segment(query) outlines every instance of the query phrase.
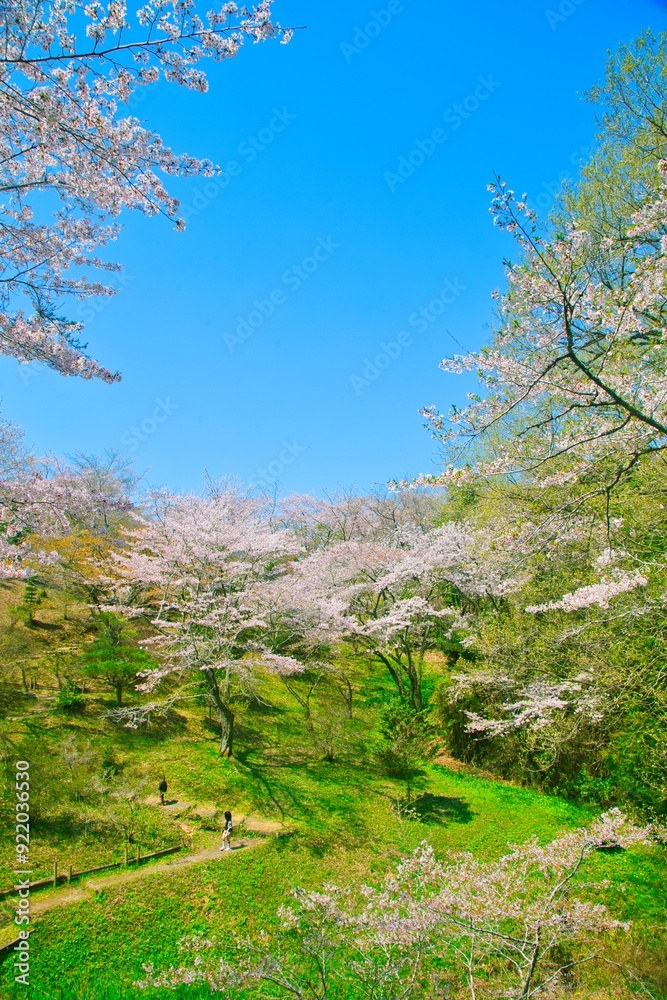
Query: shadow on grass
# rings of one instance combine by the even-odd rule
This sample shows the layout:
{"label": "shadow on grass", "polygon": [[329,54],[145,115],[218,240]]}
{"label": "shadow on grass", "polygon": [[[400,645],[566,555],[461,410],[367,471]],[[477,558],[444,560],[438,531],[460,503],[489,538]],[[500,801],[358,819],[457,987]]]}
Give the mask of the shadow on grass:
{"label": "shadow on grass", "polygon": [[[261,759],[251,759],[251,750],[236,756],[237,763],[243,767],[254,785],[257,805],[261,810],[270,804],[280,816],[282,822],[293,820],[307,824],[306,846],[318,853],[318,843],[328,843],[331,838],[352,846],[367,842],[369,835],[367,822],[370,803],[363,800],[363,793],[368,791],[368,776],[360,766],[354,769],[338,765],[286,757],[280,762],[270,755]],[[332,774],[337,770],[338,781],[332,783]]]}
{"label": "shadow on grass", "polygon": [[154,716],[149,723],[137,730],[133,730],[116,723],[109,721],[109,727],[105,735],[112,735],[115,741],[126,750],[138,750],[144,743],[150,750],[155,742],[167,740],[171,737],[183,734],[187,728],[188,722],[187,718],[171,708],[166,716]]}
{"label": "shadow on grass", "polygon": [[252,754],[257,755],[275,755],[278,751],[284,759],[284,764],[303,762],[308,751],[304,745],[308,739],[307,734],[303,733],[301,738],[295,741],[294,733],[287,728],[283,732],[279,727],[268,730],[260,725],[258,719],[249,720],[245,718],[236,722],[235,727],[236,756]]}
{"label": "shadow on grass", "polygon": [[251,698],[247,705],[247,710],[256,715],[270,715],[285,714],[286,710],[280,706],[267,702],[257,698]]}
{"label": "shadow on grass", "polygon": [[45,622],[37,619],[33,619],[31,624],[29,627],[32,629],[52,632],[57,631],[62,631],[62,625],[55,623]]}
{"label": "shadow on grass", "polygon": [[413,801],[413,807],[418,815],[421,822],[428,823],[467,823],[472,821],[475,816],[467,802],[463,799],[456,797],[450,797],[428,793],[424,793]]}
{"label": "shadow on grass", "polygon": [[57,814],[47,815],[35,815],[31,822],[32,831],[38,838],[41,834],[42,845],[46,842],[50,847],[56,847],[60,848],[63,844],[67,845],[84,837],[84,845],[103,845],[112,849],[117,845],[118,835],[112,824],[97,816],[89,819],[87,823],[84,816],[68,810]]}
{"label": "shadow on grass", "polygon": [[288,816],[293,817],[304,811],[301,803],[291,787],[283,781],[276,780],[272,774],[272,781],[263,773],[265,765],[249,761],[246,755],[238,755],[236,759],[249,773],[252,778],[263,791],[267,799],[278,812],[282,822]]}
{"label": "shadow on grass", "polygon": [[14,685],[3,683],[0,686],[0,715],[8,714],[11,712],[22,712],[30,710],[34,707],[36,700],[35,696],[31,693],[26,693],[20,690]]}

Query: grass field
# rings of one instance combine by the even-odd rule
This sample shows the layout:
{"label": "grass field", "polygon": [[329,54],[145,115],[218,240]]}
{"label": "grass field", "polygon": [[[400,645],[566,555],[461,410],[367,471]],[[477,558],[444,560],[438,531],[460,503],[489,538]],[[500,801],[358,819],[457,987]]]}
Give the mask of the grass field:
{"label": "grass field", "polygon": [[[368,749],[379,707],[391,694],[383,674],[353,663],[355,695],[352,718],[347,720],[332,691],[322,690],[315,701],[310,732],[299,707],[278,681],[267,677],[258,702],[238,701],[235,757],[220,758],[215,727],[199,705],[186,703],[166,723],[147,730],[123,730],[102,716],[112,697],[101,688],[87,691],[85,713],[70,717],[55,708],[56,685],[46,672],[37,672],[37,692],[21,692],[7,673],[2,690],[6,768],[18,750],[32,761],[34,815],[32,857],[36,873],[48,874],[54,859],[77,870],[121,857],[124,838],[148,851],[184,837],[191,848],[211,847],[219,839],[220,811],[227,808],[281,831],[251,850],[187,868],[161,871],[125,885],[116,884],[75,905],[53,909],[38,919],[31,941],[30,1000],[126,1000],[140,996],[205,997],[202,991],[139,991],[133,984],[141,977],[143,962],[162,968],[177,960],[177,940],[197,930],[228,938],[276,923],[276,911],[292,887],[380,880],[390,866],[426,838],[440,854],[465,850],[490,859],[534,835],[544,842],[564,830],[586,824],[593,814],[574,804],[444,763],[427,765],[415,782],[412,818],[400,818],[394,804],[406,793],[403,783],[382,775]],[[640,848],[624,853],[597,857],[589,862],[590,874],[610,878],[609,902],[616,914],[635,922],[625,944],[628,959],[667,995],[666,874],[665,856],[656,849]],[[12,958],[5,957],[0,968],[0,996],[5,1000],[25,999],[27,988],[13,982]],[[9,822],[3,823],[1,884],[10,884],[13,861]],[[156,801],[157,782],[164,772],[169,782],[168,799],[178,801],[180,808],[162,810]],[[4,940],[11,934],[12,906],[0,906]],[[613,993],[598,993],[593,972],[584,997],[612,997]],[[437,664],[427,686],[437,683]],[[324,760],[323,746],[335,759]]]}
{"label": "grass field", "polygon": [[[389,788],[350,768],[312,768],[295,785],[290,814],[298,831],[288,838],[270,838],[257,849],[185,871],[151,875],[139,882],[99,894],[95,900],[45,914],[33,936],[32,995],[69,1000],[117,1000],[144,995],[131,984],[141,976],[142,961],[162,967],[177,960],[176,941],[185,934],[200,930],[221,935],[272,924],[276,908],[293,885],[316,888],[323,883],[377,878],[390,862],[428,837],[438,851],[469,850],[485,858],[499,854],[509,841],[520,841],[535,833],[546,840],[565,828],[587,821],[588,815],[564,802],[487,780],[450,772],[438,766],[430,767],[422,780],[433,812],[421,821],[398,822],[386,799]],[[617,884],[624,883],[629,891],[613,893],[618,913],[639,921],[635,940],[649,962],[652,954],[647,929],[664,920],[665,867],[659,855],[646,849],[598,860],[597,867]],[[8,961],[3,970],[7,998],[24,997],[24,987],[13,985]],[[290,786],[288,769],[276,783],[283,792]],[[242,767],[231,763],[225,770],[241,775]]]}

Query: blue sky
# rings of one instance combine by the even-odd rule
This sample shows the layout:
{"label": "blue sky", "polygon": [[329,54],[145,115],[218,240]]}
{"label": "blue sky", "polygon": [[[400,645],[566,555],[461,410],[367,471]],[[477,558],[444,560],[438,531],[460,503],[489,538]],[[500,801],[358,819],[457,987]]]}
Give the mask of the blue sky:
{"label": "blue sky", "polygon": [[111,301],[82,313],[92,355],[125,376],[118,386],[88,383],[1,359],[0,387],[5,415],[25,428],[27,439],[41,453],[118,449],[147,471],[149,483],[196,490],[205,471],[301,492],[371,485],[439,469],[437,447],[424,429],[419,407],[461,402],[471,384],[437,369],[442,356],[483,344],[493,317],[490,292],[503,283],[502,256],[511,252],[505,236],[492,227],[486,186],[496,171],[546,212],[561,178],[574,175],[596,132],[593,111],[580,96],[602,76],[606,52],[647,26],[665,27],[663,0],[480,0],[466,5],[439,0],[341,0],[337,4],[276,0],[274,11],[283,24],[308,26],[287,45],[248,46],[236,60],[210,68],[210,92],[202,96],[161,84],[135,110],[177,150],[209,157],[227,169],[218,182],[179,180],[173,188],[183,201],[189,229],[180,235],[161,219],[127,218],[113,255],[124,267],[120,293]]}

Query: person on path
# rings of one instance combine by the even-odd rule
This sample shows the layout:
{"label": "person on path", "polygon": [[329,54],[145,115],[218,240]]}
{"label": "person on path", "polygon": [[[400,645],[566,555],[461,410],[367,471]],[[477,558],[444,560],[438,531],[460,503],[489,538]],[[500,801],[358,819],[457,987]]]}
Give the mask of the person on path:
{"label": "person on path", "polygon": [[222,835],[222,844],[220,848],[221,851],[227,850],[231,850],[231,846],[230,842],[233,829],[232,816],[231,812],[227,810],[224,813],[224,821],[225,819]]}
{"label": "person on path", "polygon": [[165,804],[165,799],[164,797],[167,791],[168,786],[165,777],[163,776],[159,784],[158,788],[160,795],[161,803],[163,807]]}

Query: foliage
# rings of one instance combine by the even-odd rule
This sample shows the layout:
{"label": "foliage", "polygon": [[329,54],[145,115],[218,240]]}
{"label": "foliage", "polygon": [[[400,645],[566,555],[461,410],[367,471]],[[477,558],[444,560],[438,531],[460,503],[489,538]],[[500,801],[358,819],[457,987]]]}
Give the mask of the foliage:
{"label": "foliage", "polygon": [[615,488],[644,456],[657,456],[667,444],[666,384],[664,379],[666,187],[665,143],[667,55],[667,38],[646,33],[609,60],[606,82],[591,94],[603,110],[598,148],[575,191],[566,192],[549,225],[541,227],[524,194],[519,200],[499,177],[492,186],[494,222],[515,237],[519,260],[507,263],[507,291],[499,299],[497,330],[490,345],[475,353],[442,361],[445,372],[477,371],[482,388],[461,411],[454,406],[448,419],[433,406],[423,411],[435,434],[447,447],[453,462],[442,476],[428,477],[423,481],[444,483],[484,476],[510,475],[544,485],[585,482],[592,494]]}
{"label": "foliage", "polygon": [[334,1000],[352,995],[414,1000],[465,986],[469,998],[524,998],[553,995],[559,987],[573,982],[578,968],[596,961],[620,968],[613,952],[605,952],[599,938],[630,929],[628,924],[612,917],[604,906],[585,898],[597,885],[586,878],[586,861],[595,851],[627,848],[650,839],[650,831],[631,826],[618,810],[602,816],[591,828],[574,831],[543,846],[535,838],[493,862],[482,863],[469,854],[455,856],[442,864],[425,842],[399,865],[380,888],[364,886],[358,892],[329,885],[319,892],[293,891],[294,903],[280,909],[280,930],[240,944],[240,958],[231,963],[215,956],[216,942],[201,933],[180,942],[188,964],[155,973],[153,965],[146,966],[148,977],[138,984],[140,988],[203,984],[228,996],[289,997]]}
{"label": "foliage", "polygon": [[[246,40],[260,41],[278,35],[286,42],[290,35],[271,21],[271,0],[265,0],[248,10],[224,1],[205,13],[191,0],[170,0],[129,11],[125,0],[84,4],[23,0],[11,4],[0,21],[3,54],[0,64],[0,86],[2,93],[1,168],[3,239],[0,309],[0,351],[24,363],[38,359],[63,374],[114,381],[121,377],[89,358],[78,336],[84,325],[63,316],[63,301],[115,294],[111,285],[87,277],[81,268],[107,272],[119,270],[100,254],[119,233],[114,221],[126,208],[165,216],[182,229],[177,201],[166,192],[161,175],[214,174],[213,164],[175,153],[134,115],[122,113],[143,90],[163,79],[202,92],[208,88],[201,61],[233,58]],[[54,194],[59,205],[50,217],[43,210],[43,192]]]}
{"label": "foliage", "polygon": [[93,642],[80,659],[80,666],[83,674],[88,677],[100,678],[115,691],[117,706],[122,706],[123,693],[126,688],[132,685],[139,675],[156,669],[157,663],[146,651],[136,647],[131,641],[136,637],[136,632],[127,628],[123,620],[110,613],[102,613],[100,617],[101,635]]}
{"label": "foliage", "polygon": [[85,701],[79,689],[72,681],[68,679],[58,692],[55,702],[57,708],[68,714],[73,714],[78,713],[84,710]]}
{"label": "foliage", "polygon": [[373,745],[374,756],[388,774],[404,778],[406,782],[407,802],[409,807],[411,796],[411,782],[422,766],[435,756],[437,749],[436,734],[424,711],[417,713],[404,702],[395,699],[381,711],[377,737]]}
{"label": "foliage", "polygon": [[39,588],[33,580],[29,579],[25,585],[23,596],[21,602],[8,608],[10,615],[13,620],[23,622],[26,626],[31,627],[34,623],[34,615],[36,610],[47,595],[45,588]]}

